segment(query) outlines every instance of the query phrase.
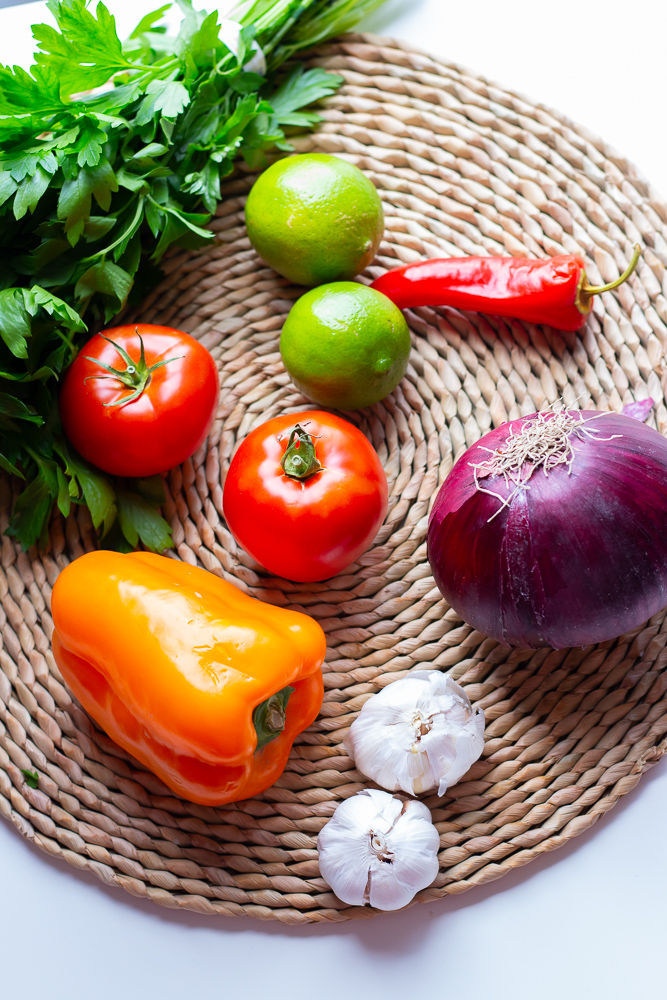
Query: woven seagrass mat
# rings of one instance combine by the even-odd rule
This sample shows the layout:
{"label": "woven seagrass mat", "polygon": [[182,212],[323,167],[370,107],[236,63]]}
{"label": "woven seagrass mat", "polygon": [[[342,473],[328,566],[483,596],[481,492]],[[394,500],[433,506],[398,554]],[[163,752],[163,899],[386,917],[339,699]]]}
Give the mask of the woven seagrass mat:
{"label": "woven seagrass mat", "polygon": [[[0,691],[0,811],[21,833],[47,852],[126,890],[164,905],[209,914],[250,915],[296,923],[372,915],[372,910],[342,905],[319,875],[315,837],[341,800],[365,786],[342,747],[344,733],[367,698],[414,667],[447,670],[486,711],[485,754],[444,798],[425,797],[441,836],[440,875],[417,899],[430,900],[497,878],[586,830],[632,788],[667,748],[667,624],[663,613],[616,641],[585,649],[512,651],[472,630],[447,608],[430,575],[424,547],[429,506],[456,457],[491,427],[562,399],[606,411],[649,396],[657,402],[651,420],[664,433],[663,354],[667,339],[667,207],[629,165],[601,142],[555,113],[390,40],[356,34],[320,49],[314,62],[344,75],[346,85],[329,101],[318,133],[297,139],[298,151],[323,151],[347,158],[367,172],[382,193],[387,229],[379,257],[364,277],[427,255],[584,253],[593,284],[611,280],[625,267],[635,241],[645,247],[637,275],[616,292],[598,298],[584,330],[575,334],[446,309],[408,312],[414,342],[409,372],[395,393],[368,411],[350,415],[377,447],[389,479],[390,510],[373,548],[345,573],[328,582],[306,586],[268,577],[235,545],[224,523],[221,485],[235,446],[258,422],[309,405],[292,387],[279,359],[278,336],[285,315],[300,292],[260,263],[245,235],[242,205],[253,178],[241,174],[230,183],[215,221],[215,247],[169,258],[167,279],[141,310],[142,319],[188,329],[211,349],[221,368],[221,408],[208,445],[166,479],[176,552],[267,601],[304,610],[320,621],[328,636],[324,706],[318,720],[297,742],[282,779],[256,799],[213,810],[179,800],[96,728],[66,690],[50,653],[49,595],[59,569],[95,544],[87,513],[53,521],[49,551],[24,553],[2,536]],[[19,771],[36,768],[40,788],[30,789]],[[10,485],[5,481],[1,505],[6,524]]]}

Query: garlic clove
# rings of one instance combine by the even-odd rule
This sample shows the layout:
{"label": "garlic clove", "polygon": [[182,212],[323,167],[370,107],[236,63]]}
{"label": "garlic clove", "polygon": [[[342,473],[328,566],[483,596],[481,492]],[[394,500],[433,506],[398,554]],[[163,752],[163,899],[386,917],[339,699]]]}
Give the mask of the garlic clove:
{"label": "garlic clove", "polygon": [[[362,772],[373,778],[378,784],[391,791],[403,790],[410,795],[415,780],[428,768],[421,754],[410,754],[409,734],[405,734],[401,746],[401,753],[397,756],[395,741],[384,738],[382,734],[390,727],[396,726],[396,740],[401,739],[397,723],[387,720],[380,705],[380,711],[367,714],[354,734],[355,740],[353,744],[347,739],[345,744],[349,754]],[[366,761],[373,761],[373,770],[372,774],[362,765]]]}
{"label": "garlic clove", "polygon": [[456,767],[457,757],[457,737],[450,734],[443,723],[439,726],[435,725],[432,731],[424,737],[422,741],[423,751],[429,762],[428,776],[429,780],[425,790],[432,788],[436,779],[449,781],[449,777]]}
{"label": "garlic clove", "polygon": [[438,872],[439,836],[431,821],[429,810],[422,803],[414,801],[403,802],[385,792],[374,789],[365,789],[339,805],[334,815],[319,834],[318,841],[321,874],[342,901],[355,905],[368,904],[383,910],[398,909],[410,902],[417,891],[431,884]]}
{"label": "garlic clove", "polygon": [[438,784],[438,795],[442,796],[448,788],[454,785],[466,774],[474,762],[480,757],[484,747],[484,713],[480,710],[471,716],[456,740],[456,758],[448,770],[443,772]]}
{"label": "garlic clove", "polygon": [[437,787],[439,795],[461,778],[480,755],[483,748],[484,714],[480,710],[473,712],[470,702],[462,688],[447,675],[435,671],[416,671],[386,687],[366,702],[345,739],[345,747],[360,771],[390,791],[401,790],[413,796]]}
{"label": "garlic clove", "polygon": [[370,903],[381,909],[396,909],[408,904],[418,890],[430,885],[438,874],[439,866],[437,854],[440,844],[438,832],[432,823],[429,809],[422,802],[408,801],[392,831],[387,837],[387,842],[395,857],[393,871],[382,871],[383,878],[373,877],[370,889]]}

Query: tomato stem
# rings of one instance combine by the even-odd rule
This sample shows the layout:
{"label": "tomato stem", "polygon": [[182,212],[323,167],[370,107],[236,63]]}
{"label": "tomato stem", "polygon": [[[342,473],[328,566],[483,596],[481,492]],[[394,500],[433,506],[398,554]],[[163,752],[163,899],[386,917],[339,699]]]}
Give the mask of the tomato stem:
{"label": "tomato stem", "polygon": [[173,361],[181,359],[183,356],[162,360],[149,367],[146,363],[143,338],[138,333],[138,328],[134,327],[140,342],[140,356],[138,361],[134,361],[121,346],[103,334],[99,334],[103,339],[113,345],[127,366],[124,370],[114,368],[95,358],[84,356],[110,374],[87,376],[84,382],[91,378],[111,378],[121,382],[125,386],[132,390],[131,394],[120,399],[103,405],[107,407],[124,405],[140,397],[146,387],[150,384],[153,372],[157,369]]}
{"label": "tomato stem", "polygon": [[315,447],[312,437],[297,423],[290,435],[287,448],[280,462],[281,467],[286,476],[299,480],[303,480],[321,471],[323,467],[317,458],[315,452]]}

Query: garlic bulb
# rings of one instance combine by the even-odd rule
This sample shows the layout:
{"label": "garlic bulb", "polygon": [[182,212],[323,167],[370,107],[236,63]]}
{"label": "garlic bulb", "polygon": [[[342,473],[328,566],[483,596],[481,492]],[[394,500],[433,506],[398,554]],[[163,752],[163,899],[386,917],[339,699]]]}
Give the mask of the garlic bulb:
{"label": "garlic bulb", "polygon": [[387,686],[366,702],[345,739],[346,749],[361,772],[390,791],[400,790],[415,795],[436,787],[440,796],[461,778],[480,755],[484,744],[484,713],[480,710],[473,712],[470,701],[461,687],[448,676],[437,670],[427,672],[417,671]]}
{"label": "garlic bulb", "polygon": [[323,828],[318,837],[319,864],[322,876],[342,901],[354,905],[368,904],[382,910],[396,910],[408,904],[416,892],[432,883],[438,872],[439,866],[437,854],[440,844],[438,832],[432,823],[429,810],[423,803],[413,800],[404,802],[386,792],[374,789],[365,789],[339,804],[332,818]]}

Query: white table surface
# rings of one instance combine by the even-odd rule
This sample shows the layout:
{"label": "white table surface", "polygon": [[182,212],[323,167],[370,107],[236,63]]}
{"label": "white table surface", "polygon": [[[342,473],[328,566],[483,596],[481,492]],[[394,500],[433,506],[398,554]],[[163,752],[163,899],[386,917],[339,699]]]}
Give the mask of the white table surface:
{"label": "white table surface", "polygon": [[[251,1000],[376,1000],[432,997],[441,1000],[625,1000],[666,996],[663,952],[667,920],[667,764],[663,761],[644,777],[637,788],[591,830],[566,847],[487,887],[399,913],[341,925],[290,928],[243,919],[214,919],[164,910],[103,886],[96,879],[47,858],[0,820],[0,998],[63,1000],[201,1000],[243,996]],[[662,0],[562,0],[559,4],[526,0],[476,0],[391,0],[362,27],[403,39],[559,109],[597,133],[631,158],[657,189],[667,194],[667,7]],[[30,24],[45,19],[45,3],[0,9],[0,61],[30,63]],[[106,0],[125,33],[153,4],[143,0]]]}

